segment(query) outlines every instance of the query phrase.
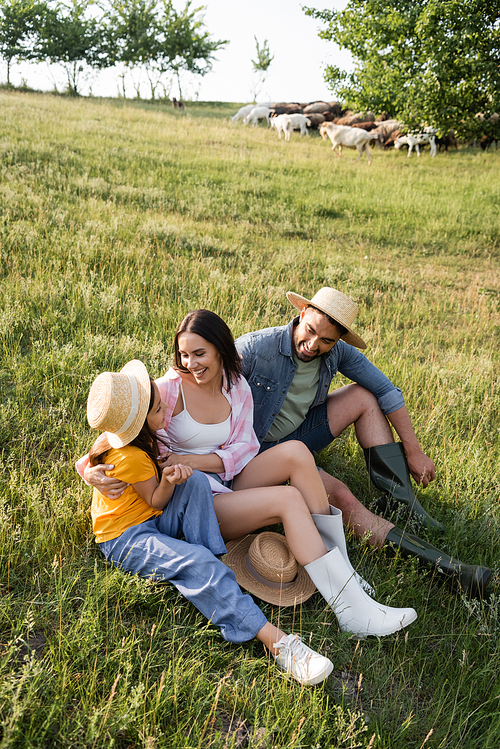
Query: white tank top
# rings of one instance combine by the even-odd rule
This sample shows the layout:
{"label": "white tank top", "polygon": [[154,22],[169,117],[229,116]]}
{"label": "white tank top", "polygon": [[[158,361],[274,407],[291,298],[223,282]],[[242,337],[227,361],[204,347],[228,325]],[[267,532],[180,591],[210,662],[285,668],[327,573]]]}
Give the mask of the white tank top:
{"label": "white tank top", "polygon": [[224,422],[213,424],[203,424],[194,420],[187,410],[181,382],[180,387],[183,409],[180,413],[171,418],[167,432],[170,448],[174,453],[208,454],[213,452],[228,441],[230,434],[231,413]]}

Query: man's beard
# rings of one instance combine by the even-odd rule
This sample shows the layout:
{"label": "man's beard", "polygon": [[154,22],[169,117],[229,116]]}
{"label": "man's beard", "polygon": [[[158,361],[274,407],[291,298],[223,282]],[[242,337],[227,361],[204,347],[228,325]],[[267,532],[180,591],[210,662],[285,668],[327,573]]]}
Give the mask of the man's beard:
{"label": "man's beard", "polygon": [[297,344],[294,340],[294,353],[296,357],[300,361],[305,362],[309,362],[320,356],[320,352],[313,354],[302,353],[304,345],[304,341],[301,341]]}

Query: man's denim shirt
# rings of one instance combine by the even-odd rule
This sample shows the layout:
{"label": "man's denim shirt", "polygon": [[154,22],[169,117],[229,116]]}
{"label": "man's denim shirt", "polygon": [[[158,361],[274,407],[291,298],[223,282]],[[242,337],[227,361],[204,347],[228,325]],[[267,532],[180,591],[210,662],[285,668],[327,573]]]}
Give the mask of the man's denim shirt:
{"label": "man's denim shirt", "polygon": [[[282,406],[297,369],[292,352],[292,338],[293,328],[300,318],[296,317],[286,326],[268,328],[243,335],[236,340],[236,346],[242,358],[242,373],[250,385],[254,402],[254,428],[259,442],[263,441]],[[340,340],[329,353],[322,356],[318,389],[311,408],[321,404],[326,400],[333,377],[338,372],[375,394],[383,414],[388,414],[402,407],[404,403],[402,392],[356,348]]]}

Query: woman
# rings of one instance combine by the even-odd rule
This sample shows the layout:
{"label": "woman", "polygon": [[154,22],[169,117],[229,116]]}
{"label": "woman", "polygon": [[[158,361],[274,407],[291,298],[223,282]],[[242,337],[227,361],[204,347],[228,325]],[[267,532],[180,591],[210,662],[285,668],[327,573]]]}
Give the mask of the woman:
{"label": "woman", "polygon": [[[362,589],[367,584],[356,575],[348,559],[340,511],[331,508],[312,456],[301,442],[285,442],[257,455],[259,446],[252,428],[252,400],[249,387],[241,374],[240,362],[229,327],[213,312],[198,310],[187,315],[178,327],[175,337],[175,366],[156,382],[165,407],[164,436],[170,450],[162,456],[166,467],[177,464],[181,454],[183,464],[208,474],[214,493],[214,504],[222,535],[225,539],[236,539],[264,526],[282,522],[288,544],[298,563],[304,567],[320,592],[336,614],[341,629],[361,636],[390,634],[410,624],[417,616],[413,608],[397,609],[384,606],[372,600]],[[89,483],[99,486],[95,470],[85,468],[85,478]],[[222,484],[232,480],[232,490]]]}

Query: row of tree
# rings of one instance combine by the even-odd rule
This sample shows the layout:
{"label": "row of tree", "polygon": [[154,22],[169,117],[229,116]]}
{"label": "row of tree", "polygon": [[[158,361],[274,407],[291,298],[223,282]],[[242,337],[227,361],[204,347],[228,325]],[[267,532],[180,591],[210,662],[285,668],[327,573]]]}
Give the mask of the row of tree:
{"label": "row of tree", "polygon": [[354,60],[354,72],[347,72],[333,65],[327,66],[325,78],[334,92],[352,109],[385,112],[402,120],[409,126],[431,125],[444,132],[452,128],[460,135],[471,135],[481,126],[476,114],[483,113],[487,116],[500,111],[500,0],[371,0],[349,0],[343,11],[306,9],[306,13],[325,23],[319,35],[350,51]]}
{"label": "row of tree", "polygon": [[203,76],[210,70],[216,51],[226,45],[228,41],[212,39],[200,14],[203,8],[192,8],[189,0],[181,12],[175,9],[171,0],[54,0],[0,0],[0,54],[7,64],[7,83],[10,84],[11,67],[15,62],[25,61],[57,63],[63,66],[67,76],[69,92],[78,94],[80,79],[88,70],[100,70],[118,65],[121,69],[122,91],[125,96],[125,75],[127,71],[144,71],[148,79],[153,100],[163,76],[168,75],[177,77],[180,97],[182,97],[180,74],[184,71]]}

